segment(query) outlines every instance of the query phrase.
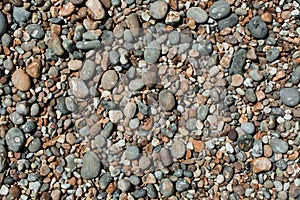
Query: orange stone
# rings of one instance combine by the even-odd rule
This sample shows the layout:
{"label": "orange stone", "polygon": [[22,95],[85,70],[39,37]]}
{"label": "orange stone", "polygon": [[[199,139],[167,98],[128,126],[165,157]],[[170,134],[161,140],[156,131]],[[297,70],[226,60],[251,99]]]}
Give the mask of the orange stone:
{"label": "orange stone", "polygon": [[257,158],[252,161],[253,171],[254,173],[265,172],[271,169],[272,165],[270,160],[268,158],[264,157],[259,157],[261,158]]}

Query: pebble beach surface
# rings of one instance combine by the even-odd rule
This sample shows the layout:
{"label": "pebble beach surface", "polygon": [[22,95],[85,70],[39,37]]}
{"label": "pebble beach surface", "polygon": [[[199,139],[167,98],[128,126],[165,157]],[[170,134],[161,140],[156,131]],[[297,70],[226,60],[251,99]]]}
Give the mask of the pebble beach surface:
{"label": "pebble beach surface", "polygon": [[226,199],[262,199],[300,200],[300,89],[300,1],[245,1],[221,0],[217,1],[161,0],[5,0],[0,2],[0,161],[0,199],[55,199],[119,199],[124,200],[141,199]]}

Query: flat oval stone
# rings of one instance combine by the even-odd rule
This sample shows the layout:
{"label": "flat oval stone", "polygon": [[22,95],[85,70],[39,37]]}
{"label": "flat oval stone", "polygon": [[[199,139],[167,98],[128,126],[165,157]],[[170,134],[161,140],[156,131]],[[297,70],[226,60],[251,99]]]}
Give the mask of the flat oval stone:
{"label": "flat oval stone", "polygon": [[192,7],[188,9],[187,13],[187,17],[190,18],[194,19],[196,23],[203,23],[207,21],[208,20],[208,16],[206,12],[202,9],[199,7]]}
{"label": "flat oval stone", "polygon": [[26,72],[22,69],[18,69],[13,73],[12,78],[12,82],[13,84],[18,90],[23,91],[27,91],[29,90],[31,86],[31,82],[30,78]]}
{"label": "flat oval stone", "polygon": [[82,160],[83,162],[82,168],[81,170],[81,174],[82,178],[86,179],[90,179],[94,178],[98,176],[101,170],[101,163],[100,159],[96,153],[89,151],[90,152],[86,152]]}
{"label": "flat oval stone", "polygon": [[253,172],[256,173],[265,172],[271,169],[272,164],[270,160],[268,158],[264,157],[259,157],[261,158],[257,158],[253,160],[252,159]]}
{"label": "flat oval stone", "polygon": [[159,43],[157,41],[153,41],[149,43],[144,52],[144,57],[145,61],[149,64],[153,64],[158,61],[158,60],[160,56],[161,51],[161,47]]}
{"label": "flat oval stone", "polygon": [[299,104],[300,100],[300,95],[299,91],[295,88],[284,88],[280,90],[280,96],[282,101],[286,106],[293,107]]}
{"label": "flat oval stone", "polygon": [[85,98],[87,95],[88,97],[89,91],[85,83],[80,79],[76,77],[74,77],[70,79],[69,84],[71,90],[74,96],[78,98]]}
{"label": "flat oval stone", "polygon": [[19,152],[23,147],[25,143],[25,137],[23,132],[18,128],[12,128],[6,133],[5,140],[6,138],[6,143],[8,147],[8,149],[13,151],[15,152]]}
{"label": "flat oval stone", "polygon": [[175,108],[176,103],[174,95],[169,91],[167,90],[162,90],[159,94],[159,104],[162,109],[166,111],[170,111]]}
{"label": "flat oval stone", "polygon": [[162,194],[162,195],[167,197],[172,195],[174,192],[174,186],[170,179],[164,178],[166,179],[161,180],[160,187],[160,191]]}
{"label": "flat oval stone", "polygon": [[248,28],[250,32],[253,36],[254,38],[258,39],[262,39],[266,37],[268,32],[268,29],[266,24],[258,15],[250,20],[248,24]]}
{"label": "flat oval stone", "polygon": [[0,12],[0,37],[6,32],[7,26],[7,20],[5,16],[2,12],[1,10]]}
{"label": "flat oval stone", "polygon": [[184,143],[180,141],[175,141],[172,146],[171,149],[171,153],[174,158],[178,159],[183,158],[186,152],[186,147]]}
{"label": "flat oval stone", "polygon": [[103,88],[103,89],[108,90],[109,90],[113,89],[116,85],[118,81],[118,77],[117,73],[113,70],[109,70],[105,72],[104,73],[101,79],[101,84]]}
{"label": "flat oval stone", "polygon": [[272,149],[273,152],[276,153],[283,153],[281,154],[287,153],[289,145],[288,144],[288,143],[283,140],[276,138],[275,138],[270,141],[270,145]]}
{"label": "flat oval stone", "polygon": [[168,9],[168,5],[165,1],[161,0],[157,1],[156,1],[150,5],[150,12],[153,18],[158,19],[162,19],[166,16]]}
{"label": "flat oval stone", "polygon": [[230,5],[226,2],[222,0],[215,2],[214,3],[210,8],[209,11],[210,16],[214,19],[219,20],[217,19],[221,19],[229,15],[231,11]]}

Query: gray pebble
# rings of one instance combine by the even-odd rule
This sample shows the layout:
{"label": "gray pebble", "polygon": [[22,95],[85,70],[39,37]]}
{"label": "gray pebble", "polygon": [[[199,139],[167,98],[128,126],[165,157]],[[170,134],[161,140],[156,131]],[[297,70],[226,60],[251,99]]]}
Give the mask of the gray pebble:
{"label": "gray pebble", "polygon": [[246,59],[247,51],[244,49],[240,49],[234,53],[233,58],[229,71],[231,75],[236,74],[243,74],[244,68],[245,63],[246,65]]}
{"label": "gray pebble", "polygon": [[164,166],[168,166],[173,163],[173,160],[170,150],[164,147],[164,148],[161,149],[160,154],[161,161]]}
{"label": "gray pebble", "polygon": [[269,49],[266,53],[266,58],[269,62],[273,62],[279,58],[280,54],[280,52],[278,48],[273,48]]}
{"label": "gray pebble", "polygon": [[166,90],[162,90],[159,94],[158,100],[159,102],[159,104],[162,110],[169,111],[173,110],[176,104],[176,101],[174,95],[170,91]]}
{"label": "gray pebble", "polygon": [[35,123],[31,121],[27,121],[24,125],[23,127],[23,131],[26,133],[33,133],[31,132],[35,131],[36,127],[36,124]]}
{"label": "gray pebble", "polygon": [[219,30],[221,30],[227,27],[231,27],[229,28],[236,26],[234,25],[238,24],[239,20],[237,15],[234,13],[233,12],[230,16],[219,21],[218,20],[218,24]]}
{"label": "gray pebble", "polygon": [[255,81],[259,81],[258,82],[262,80],[263,80],[264,76],[262,74],[259,70],[252,70],[249,72],[249,76]]}
{"label": "gray pebble", "polygon": [[80,98],[85,98],[87,95],[88,97],[89,91],[86,85],[83,81],[83,80],[80,79],[76,77],[74,77],[70,79],[69,84],[73,95],[76,97],[82,99]]}
{"label": "gray pebble", "polygon": [[80,41],[76,43],[76,48],[81,49],[79,50],[83,50],[85,51],[94,49],[98,47],[100,47],[100,41],[98,40],[94,40],[92,41]]}
{"label": "gray pebble", "polygon": [[141,90],[144,86],[144,81],[143,83],[142,79],[135,79],[131,81],[130,82],[128,86],[130,91],[137,91]]}
{"label": "gray pebble", "polygon": [[82,168],[81,170],[81,174],[82,178],[86,179],[90,179],[94,178],[98,176],[101,170],[101,163],[100,159],[96,153],[89,151],[87,152],[86,152],[82,160],[83,162]]}
{"label": "gray pebble", "polygon": [[258,39],[262,39],[266,37],[268,33],[268,29],[266,23],[258,16],[256,16],[251,19],[247,25],[248,28],[250,32],[253,36],[254,38]]}
{"label": "gray pebble", "polygon": [[142,189],[139,189],[135,190],[133,193],[132,191],[132,196],[138,199],[146,196],[147,192],[146,190]]}
{"label": "gray pebble", "polygon": [[118,77],[117,73],[113,70],[109,70],[105,72],[104,73],[101,79],[101,84],[103,88],[103,89],[108,90],[112,90],[116,85],[118,81]]}
{"label": "gray pebble", "polygon": [[148,197],[153,198],[157,198],[158,197],[158,193],[154,185],[152,184],[147,184],[146,189]]}
{"label": "gray pebble", "polygon": [[7,21],[6,17],[2,12],[1,10],[0,12],[0,37],[6,32],[7,26]]}
{"label": "gray pebble", "polygon": [[174,188],[173,184],[169,179],[165,178],[166,179],[162,179],[160,183],[160,191],[162,195],[167,197],[170,196],[174,193]]}
{"label": "gray pebble", "polygon": [[287,152],[289,148],[289,147],[288,143],[280,139],[275,138],[270,141],[270,145],[272,149],[273,152],[276,153],[283,153],[281,154],[287,153]]}
{"label": "gray pebble", "polygon": [[7,165],[7,151],[4,145],[0,144],[0,171],[1,173],[6,169]]}
{"label": "gray pebble", "polygon": [[176,190],[176,191],[181,192],[182,192],[188,189],[189,188],[189,184],[185,179],[181,178],[179,178],[176,182],[175,186]]}
{"label": "gray pebble", "polygon": [[133,160],[137,159],[140,155],[140,151],[138,147],[136,146],[128,146],[125,151],[124,154],[125,158],[130,159],[128,160]]}
{"label": "gray pebble", "polygon": [[300,100],[300,95],[299,91],[295,88],[284,88],[280,90],[280,97],[282,101],[286,106],[293,107],[299,104]]}
{"label": "gray pebble", "polygon": [[22,115],[26,115],[28,114],[30,110],[29,111],[29,107],[28,103],[23,101],[24,102],[18,102],[16,105],[16,111],[17,113]]}
{"label": "gray pebble", "polygon": [[120,56],[118,52],[114,50],[112,51],[110,51],[109,54],[109,59],[111,63],[111,64],[116,65],[120,62]]}
{"label": "gray pebble", "polygon": [[34,38],[38,39],[42,39],[45,35],[45,33],[41,25],[37,24],[29,24],[26,28],[26,29],[30,35]]}
{"label": "gray pebble", "polygon": [[258,157],[262,156],[263,152],[263,145],[261,140],[255,140],[253,144],[252,153],[251,153],[253,157]]}
{"label": "gray pebble", "polygon": [[137,108],[136,104],[132,102],[128,102],[125,107],[123,112],[125,116],[131,119],[132,118],[135,116]]}
{"label": "gray pebble", "polygon": [[65,99],[65,103],[67,110],[70,110],[68,111],[72,112],[76,111],[78,107],[74,99],[70,97],[66,97]]}
{"label": "gray pebble", "polygon": [[136,186],[140,184],[141,183],[141,179],[137,176],[135,175],[131,175],[129,178],[130,183]]}
{"label": "gray pebble", "polygon": [[85,81],[87,80],[91,80],[89,79],[93,78],[93,76],[95,72],[96,67],[96,63],[91,60],[85,60],[85,61],[80,71],[80,78]]}
{"label": "gray pebble", "polygon": [[206,55],[206,56],[211,54],[213,50],[213,48],[212,44],[210,40],[201,40],[200,42],[199,40],[197,51],[198,49],[198,52],[202,55]]}
{"label": "gray pebble", "polygon": [[241,125],[241,129],[246,133],[251,135],[255,133],[255,127],[253,123],[249,122],[246,122]]}
{"label": "gray pebble", "polygon": [[157,41],[153,41],[149,43],[144,52],[144,57],[145,61],[149,64],[153,64],[157,62],[160,56],[161,51],[161,47],[159,43]]}
{"label": "gray pebble", "polygon": [[26,10],[22,7],[18,7],[14,6],[13,9],[13,16],[14,20],[18,23],[20,22],[24,22],[30,19],[31,15],[31,12],[30,12]]}
{"label": "gray pebble", "polygon": [[168,5],[165,1],[161,0],[157,1],[155,1],[155,2],[151,4],[149,9],[151,14],[154,19],[162,19],[166,16],[168,9]]}
{"label": "gray pebble", "polygon": [[199,7],[192,7],[188,9],[187,13],[187,17],[190,18],[194,19],[196,23],[203,23],[207,21],[208,20],[208,16],[206,12],[202,9]]}
{"label": "gray pebble", "polygon": [[118,187],[122,192],[126,192],[130,190],[131,186],[130,182],[128,180],[122,179],[118,181]]}
{"label": "gray pebble", "polygon": [[247,90],[246,88],[245,95],[246,98],[249,102],[254,103],[258,100],[257,99],[256,95],[253,89],[252,88],[248,88]]}
{"label": "gray pebble", "polygon": [[209,106],[207,105],[201,105],[201,106],[197,108],[197,119],[201,119],[199,120],[204,121],[207,117],[209,110]]}
{"label": "gray pebble", "polygon": [[[6,33],[2,35],[1,40],[3,46],[11,46],[13,42],[12,38],[8,33],[7,35]],[[0,37],[1,35],[1,30],[0,32]],[[2,23],[0,21],[0,23],[1,25]],[[1,18],[0,20],[1,21]]]}
{"label": "gray pebble", "polygon": [[209,12],[210,16],[214,19],[218,20],[226,17],[230,14],[231,10],[230,5],[226,2],[222,0],[214,2],[212,6],[210,7]]}
{"label": "gray pebble", "polygon": [[170,44],[174,45],[179,44],[180,40],[180,33],[177,31],[173,31],[169,33],[168,36],[168,40],[170,43]]}
{"label": "gray pebble", "polygon": [[175,141],[172,145],[170,149],[171,153],[171,154],[174,158],[179,159],[184,157],[186,152],[186,148],[185,144],[181,141]]}
{"label": "gray pebble", "polygon": [[191,131],[196,130],[197,127],[196,126],[197,119],[195,118],[191,118],[187,120],[186,124],[186,128]]}
{"label": "gray pebble", "polygon": [[104,190],[108,187],[109,184],[113,179],[110,173],[105,173],[100,177],[99,184],[101,189]]}
{"label": "gray pebble", "polygon": [[19,152],[23,147],[25,143],[26,139],[23,132],[20,129],[16,128],[12,128],[6,133],[5,140],[6,138],[6,143],[8,147],[8,149],[13,151],[15,152]]}
{"label": "gray pebble", "polygon": [[42,142],[40,138],[34,138],[30,143],[28,147],[28,150],[33,153],[34,153],[40,150],[41,146],[42,146]]}

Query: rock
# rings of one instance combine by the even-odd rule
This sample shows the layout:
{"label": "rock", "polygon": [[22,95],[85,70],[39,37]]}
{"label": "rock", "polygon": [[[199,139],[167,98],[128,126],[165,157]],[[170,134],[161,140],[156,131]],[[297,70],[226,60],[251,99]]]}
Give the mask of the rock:
{"label": "rock", "polygon": [[160,184],[159,188],[160,186],[160,191],[162,195],[166,197],[171,196],[174,192],[174,188],[173,184],[169,179],[165,178],[161,180]]}
{"label": "rock", "polygon": [[6,17],[2,12],[1,10],[0,12],[0,37],[2,37],[2,35],[6,32],[7,26],[7,21]]}
{"label": "rock", "polygon": [[8,147],[8,149],[13,151],[15,152],[19,152],[23,147],[25,143],[26,139],[23,132],[20,129],[16,128],[12,128],[6,133],[5,140],[6,138],[6,143]]}
{"label": "rock", "polygon": [[251,164],[252,162],[253,172],[256,173],[265,172],[271,169],[272,165],[271,161],[268,158],[264,157],[259,157],[261,158],[257,158],[253,160],[252,160]]}
{"label": "rock", "polygon": [[41,74],[41,64],[40,60],[36,59],[35,59],[26,67],[26,71],[28,75],[34,78],[40,78]]}
{"label": "rock", "polygon": [[62,8],[60,9],[59,14],[61,16],[65,17],[69,16],[74,12],[76,7],[75,6],[72,2],[67,2],[69,3],[64,4]]}
{"label": "rock", "polygon": [[129,159],[130,160],[136,160],[140,155],[140,151],[138,147],[136,146],[128,146],[125,151],[124,154],[125,158]]}
{"label": "rock", "polygon": [[188,18],[192,18],[197,23],[203,23],[207,21],[208,20],[208,16],[206,12],[202,9],[199,7],[193,7],[189,8],[187,12],[187,16]]}
{"label": "rock", "polygon": [[110,173],[104,173],[101,177],[99,181],[100,188],[104,190],[105,189],[107,188],[109,184],[113,179]]}
{"label": "rock", "polygon": [[143,189],[138,189],[133,192],[132,193],[133,197],[135,197],[137,199],[144,197],[147,195],[147,191]]}
{"label": "rock", "polygon": [[161,149],[160,154],[161,161],[164,166],[168,166],[172,164],[173,162],[173,160],[170,150],[164,147],[164,148]]}
{"label": "rock", "polygon": [[184,143],[180,141],[175,141],[172,145],[170,150],[171,152],[171,154],[174,158],[179,159],[184,157],[186,152],[186,147]]}
{"label": "rock", "polygon": [[150,198],[157,198],[158,197],[158,193],[154,185],[152,184],[147,184],[146,188],[147,194]]}
{"label": "rock", "polygon": [[246,59],[247,51],[243,49],[239,49],[239,50],[235,52],[233,57],[231,65],[229,70],[230,74],[241,74],[242,76],[244,69],[245,68],[243,68],[246,62]]}
{"label": "rock", "polygon": [[174,45],[179,44],[180,40],[180,36],[181,37],[179,32],[177,31],[173,31],[169,33],[168,36],[168,40],[170,43],[170,44]]}
{"label": "rock", "polygon": [[280,97],[284,105],[291,107],[293,107],[299,104],[300,100],[300,95],[299,91],[295,88],[282,88],[280,91]]}
{"label": "rock", "polygon": [[176,182],[175,186],[176,190],[176,191],[181,192],[182,192],[188,189],[189,188],[189,184],[185,179],[181,178],[179,178]]}
{"label": "rock", "polygon": [[22,69],[18,69],[13,73],[12,78],[12,82],[15,87],[19,90],[24,92],[29,90],[31,87],[31,82],[30,78],[26,72]]}
{"label": "rock", "polygon": [[113,70],[109,70],[105,72],[104,72],[101,79],[101,84],[103,88],[103,89],[108,90],[112,90],[116,85],[118,81],[118,77],[117,73]]}
{"label": "rock", "polygon": [[64,54],[64,49],[62,47],[62,43],[58,35],[52,32],[48,32],[46,35],[45,40],[45,42],[48,46],[53,52],[55,54],[59,56],[60,56]]}
{"label": "rock", "polygon": [[212,6],[211,6],[209,10],[209,14],[212,18],[217,20],[222,19],[226,17],[230,14],[231,10],[230,5],[226,2],[222,0],[214,2]]}
{"label": "rock", "polygon": [[201,105],[201,106],[197,108],[197,118],[201,120],[202,121],[204,121],[207,117],[209,110],[209,105],[205,104],[207,105]]}
{"label": "rock", "polygon": [[243,76],[239,74],[234,74],[233,76],[232,74],[232,79],[231,86],[236,87],[238,87],[242,85],[244,80]]}
{"label": "rock", "polygon": [[81,99],[87,97],[89,93],[89,91],[86,85],[83,81],[83,80],[80,79],[76,77],[74,77],[70,79],[69,84],[71,90],[73,95],[76,97]]}
{"label": "rock", "polygon": [[142,80],[145,85],[149,88],[153,88],[158,82],[158,78],[157,73],[150,71],[145,72],[142,76]]}
{"label": "rock", "polygon": [[191,118],[187,120],[186,124],[186,128],[191,131],[193,131],[197,129],[196,125],[197,121],[197,119],[195,118]]}
{"label": "rock", "polygon": [[86,51],[94,49],[100,46],[101,42],[98,40],[93,40],[91,41],[80,41],[76,43],[76,48],[78,48],[78,49]]}
{"label": "rock", "polygon": [[80,69],[82,65],[82,61],[80,60],[70,60],[68,63],[68,65],[69,69],[70,69],[75,71]]}
{"label": "rock", "polygon": [[149,168],[151,164],[151,162],[150,158],[146,156],[142,156],[139,161],[139,167],[143,170],[145,170]]}
{"label": "rock", "polygon": [[135,79],[131,81],[130,82],[128,86],[130,91],[137,91],[141,90],[144,86],[144,81],[143,83],[142,79]]}
{"label": "rock", "polygon": [[42,26],[38,24],[29,24],[26,28],[26,29],[30,35],[34,38],[38,39],[42,39],[45,35],[45,33]]}
{"label": "rock", "polygon": [[218,20],[218,24],[219,30],[223,30],[223,29],[228,27],[231,28],[235,26],[237,23],[238,25],[239,20],[237,15],[234,13],[232,13],[229,17],[222,19],[219,21]]}
{"label": "rock", "polygon": [[96,67],[96,63],[93,61],[89,60],[85,60],[85,61],[79,74],[81,79],[85,81],[90,79],[93,78],[94,72],[95,74]]}
{"label": "rock", "polygon": [[66,109],[71,112],[73,112],[77,110],[78,108],[77,104],[76,104],[75,100],[70,97],[66,97],[65,100]]}
{"label": "rock", "polygon": [[227,134],[228,138],[233,141],[236,141],[238,138],[238,134],[236,130],[232,129],[228,131]]}
{"label": "rock", "polygon": [[101,163],[100,159],[96,153],[89,151],[87,152],[86,152],[82,160],[83,162],[82,168],[81,171],[81,177],[85,179],[89,179],[96,178],[99,174],[101,170]]}
{"label": "rock", "polygon": [[31,12],[28,11],[23,8],[25,7],[18,7],[14,6],[13,9],[13,17],[14,19],[17,23],[24,22],[30,19],[31,15]]}
{"label": "rock", "polygon": [[103,7],[101,2],[98,0],[88,0],[86,3],[87,8],[90,10],[91,18],[95,20],[100,20],[104,18],[105,16],[105,11]]}
{"label": "rock", "polygon": [[251,136],[247,134],[240,136],[237,141],[238,145],[239,148],[244,151],[249,151],[253,146],[254,138]]}
{"label": "rock", "polygon": [[179,22],[181,18],[180,13],[175,11],[170,11],[167,16],[165,22],[167,24],[175,24]]}
{"label": "rock", "polygon": [[153,64],[157,62],[160,56],[161,50],[161,45],[155,40],[151,42],[147,45],[147,46],[144,52],[144,57],[145,61],[149,64]]}
{"label": "rock", "polygon": [[162,90],[159,94],[158,100],[159,102],[159,104],[162,110],[169,111],[173,110],[176,105],[176,101],[174,95],[170,91],[166,90]]}
{"label": "rock", "polygon": [[158,0],[160,1],[155,1],[155,2],[151,4],[149,9],[151,14],[154,19],[162,19],[166,16],[168,9],[168,4],[163,0]]}
{"label": "rock", "polygon": [[207,56],[211,54],[213,50],[213,48],[212,44],[210,40],[203,40],[199,41],[197,48],[198,52],[202,55],[206,55]]}
{"label": "rock", "polygon": [[268,29],[266,23],[258,16],[256,16],[251,19],[247,25],[248,28],[250,32],[253,36],[254,38],[258,39],[262,39],[266,37],[268,33]]}
{"label": "rock", "polygon": [[287,152],[289,148],[289,147],[288,143],[280,139],[274,138],[270,141],[270,145],[271,147],[273,152],[276,153],[280,153],[284,154],[287,153]]}
{"label": "rock", "polygon": [[7,165],[7,151],[4,145],[0,144],[0,173],[1,173],[6,169]]}
{"label": "rock", "polygon": [[42,146],[42,142],[40,138],[34,138],[30,143],[28,147],[28,150],[33,153],[34,153],[40,150]]}
{"label": "rock", "polygon": [[123,115],[122,111],[118,110],[110,110],[109,113],[109,118],[111,122],[115,124],[118,123],[122,118],[123,120]]}
{"label": "rock", "polygon": [[253,123],[249,122],[246,122],[241,125],[241,129],[246,133],[251,135],[255,133],[255,127]]}
{"label": "rock", "polygon": [[225,166],[222,173],[224,177],[226,182],[229,182],[233,177],[234,173],[234,169],[233,168],[229,166]]}
{"label": "rock", "polygon": [[128,25],[129,29],[130,27],[130,32],[131,32],[133,36],[138,36],[140,32],[140,23],[136,14],[134,13],[132,14],[131,14],[127,17],[126,21]]}
{"label": "rock", "polygon": [[20,189],[16,186],[12,186],[9,191],[9,194],[14,198],[18,198],[21,194],[21,193]]}
{"label": "rock", "polygon": [[125,107],[123,113],[124,111],[124,114],[126,117],[131,119],[132,118],[135,116],[137,108],[136,104],[132,102],[128,102]]}
{"label": "rock", "polygon": [[269,62],[273,62],[277,60],[278,59],[280,55],[280,50],[279,52],[278,48],[273,48],[269,49],[266,53],[266,58]]}
{"label": "rock", "polygon": [[253,144],[252,152],[252,156],[254,157],[258,157],[262,156],[263,152],[263,145],[261,140],[255,140]]}
{"label": "rock", "polygon": [[122,179],[118,181],[118,187],[122,192],[126,192],[130,190],[131,186],[130,182],[128,180]]}
{"label": "rock", "polygon": [[249,102],[254,103],[258,100],[257,99],[256,95],[253,89],[252,88],[248,88],[247,90],[246,88],[245,95],[246,98]]}
{"label": "rock", "polygon": [[249,76],[255,81],[259,81],[258,82],[263,80],[264,76],[262,74],[259,70],[252,70],[249,72]]}

